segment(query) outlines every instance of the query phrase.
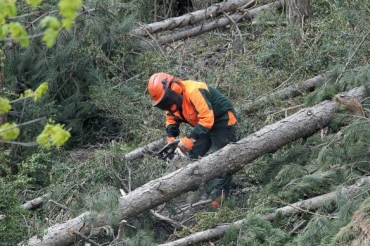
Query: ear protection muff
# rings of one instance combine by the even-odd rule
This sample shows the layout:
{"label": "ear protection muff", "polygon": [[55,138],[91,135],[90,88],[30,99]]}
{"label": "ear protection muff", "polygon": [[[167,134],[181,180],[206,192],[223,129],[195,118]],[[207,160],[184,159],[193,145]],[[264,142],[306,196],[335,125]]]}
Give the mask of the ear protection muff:
{"label": "ear protection muff", "polygon": [[179,95],[183,92],[183,89],[181,85],[177,82],[170,81],[170,82],[167,87],[167,78],[163,79],[162,82],[164,91],[166,88],[170,88],[172,91]]}
{"label": "ear protection muff", "polygon": [[175,82],[172,82],[170,85],[170,89],[174,92],[179,95],[183,92],[183,88],[182,87],[179,83]]}
{"label": "ear protection muff", "polygon": [[164,91],[167,87],[167,78],[166,78],[161,81],[163,86]]}

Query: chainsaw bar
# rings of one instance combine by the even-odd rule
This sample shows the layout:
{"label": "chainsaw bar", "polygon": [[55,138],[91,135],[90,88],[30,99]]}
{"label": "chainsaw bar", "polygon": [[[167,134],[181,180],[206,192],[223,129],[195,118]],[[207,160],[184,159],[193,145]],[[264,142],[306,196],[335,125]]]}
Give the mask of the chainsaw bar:
{"label": "chainsaw bar", "polygon": [[177,148],[179,141],[180,140],[176,140],[173,142],[169,143],[162,148],[163,149],[159,151],[157,155],[160,159],[165,160],[170,159],[174,156],[176,148]]}

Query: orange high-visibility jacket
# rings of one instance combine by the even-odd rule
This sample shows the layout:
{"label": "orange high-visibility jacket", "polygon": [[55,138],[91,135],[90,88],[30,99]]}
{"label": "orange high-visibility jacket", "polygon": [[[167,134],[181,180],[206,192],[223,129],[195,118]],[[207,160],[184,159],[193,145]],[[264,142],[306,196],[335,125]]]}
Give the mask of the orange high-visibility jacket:
{"label": "orange high-visibility jacket", "polygon": [[205,83],[191,80],[185,80],[181,82],[183,90],[183,100],[181,109],[173,113],[169,112],[166,112],[166,132],[169,137],[176,137],[180,134],[179,126],[183,121],[194,127],[192,132],[187,136],[190,138],[197,139],[202,134],[206,134],[210,129],[223,128],[229,127],[236,124],[237,120],[235,111],[232,104],[228,98],[222,94],[215,88]]}

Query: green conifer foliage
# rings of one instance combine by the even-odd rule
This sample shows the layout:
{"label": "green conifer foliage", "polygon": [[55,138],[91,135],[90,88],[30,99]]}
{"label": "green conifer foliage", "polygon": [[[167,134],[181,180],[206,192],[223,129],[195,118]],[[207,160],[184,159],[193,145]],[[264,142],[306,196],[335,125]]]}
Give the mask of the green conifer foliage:
{"label": "green conifer foliage", "polygon": [[277,228],[274,228],[270,222],[265,220],[259,216],[252,213],[249,213],[244,220],[241,228],[235,228],[233,227],[229,228],[225,236],[222,238],[221,243],[223,245],[247,245],[260,246],[275,245],[280,246],[285,245],[289,238],[289,235],[285,232]]}
{"label": "green conifer foliage", "polygon": [[368,232],[369,214],[369,203],[370,199],[368,198],[363,201],[358,210],[354,213],[349,224],[341,229],[338,234],[334,236],[330,244],[334,246],[338,245],[354,243],[352,244],[356,245],[360,245],[365,243],[366,237],[366,233]]}
{"label": "green conifer foliage", "polygon": [[0,239],[1,245],[8,246],[15,245],[21,239],[25,239],[28,235],[28,229],[23,223],[24,218],[28,217],[30,213],[18,205],[22,203],[22,201],[20,198],[19,193],[25,186],[27,182],[27,179],[10,180],[0,177],[0,214],[2,218],[0,222]]}
{"label": "green conifer foliage", "polygon": [[[287,108],[300,104],[298,108],[316,104],[323,100],[333,100],[334,95],[361,85],[369,87],[370,71],[368,62],[370,55],[370,43],[365,38],[368,32],[370,2],[365,0],[353,1],[325,0],[311,1],[311,16],[302,28],[285,25],[285,18],[282,12],[268,11],[261,13],[254,24],[244,23],[236,29],[235,25],[155,50],[139,50],[128,34],[137,19],[152,22],[154,13],[148,1],[130,1],[113,1],[87,2],[85,8],[92,11],[81,11],[73,29],[61,31],[54,47],[48,50],[38,38],[32,39],[27,50],[16,45],[7,48],[6,84],[15,86],[20,80],[34,89],[42,81],[49,81],[51,95],[43,101],[49,106],[41,113],[36,106],[16,104],[11,118],[33,118],[37,115],[54,115],[75,133],[74,143],[98,142],[100,150],[93,152],[89,147],[78,159],[61,152],[40,152],[22,159],[19,177],[14,180],[27,182],[28,189],[43,186],[47,192],[52,191],[52,198],[71,209],[63,212],[54,204],[49,203],[25,220],[29,222],[36,217],[36,224],[30,228],[30,234],[48,225],[44,218],[52,218],[56,224],[88,210],[108,214],[111,226],[107,231],[118,232],[118,216],[114,211],[119,205],[119,189],[132,190],[177,168],[166,164],[149,155],[137,161],[128,162],[122,157],[137,147],[164,136],[164,114],[152,107],[146,91],[147,80],[152,73],[160,71],[169,72],[184,78],[192,78],[215,84],[239,106],[259,97],[325,72],[325,79],[311,95],[285,101],[274,101],[250,114],[241,116],[248,124],[248,129],[242,129],[242,137],[287,116]],[[314,135],[294,142],[275,152],[262,156],[234,175],[234,186],[229,199],[220,210],[212,210],[207,206],[197,207],[195,216],[183,223],[190,228],[177,233],[145,213],[129,221],[135,228],[127,228],[122,245],[152,245],[165,242],[169,236],[181,236],[211,228],[220,224],[245,219],[242,228],[232,227],[215,245],[341,245],[340,242],[350,242],[366,232],[359,225],[362,221],[366,227],[368,211],[368,184],[351,196],[338,194],[333,201],[324,202],[316,211],[303,211],[288,217],[278,214],[274,221],[266,221],[262,215],[292,203],[339,190],[344,186],[355,184],[362,175],[369,173],[369,95],[364,95],[362,115],[353,115],[343,103],[337,117],[328,127]],[[8,194],[3,194],[6,204],[0,203],[0,215],[14,203],[21,204],[17,197],[26,187],[15,188],[13,182]],[[180,206],[187,201],[186,194],[167,203],[163,209],[170,217],[175,216]],[[102,244],[113,235],[102,233],[92,239]],[[44,12],[55,10],[50,0],[42,4]],[[21,227],[20,222],[11,221],[10,229]],[[23,226],[17,236],[23,237],[25,233]],[[23,133],[30,138],[33,129]],[[111,139],[115,138],[124,143],[119,144]],[[166,16],[162,9],[158,16]],[[32,21],[34,17],[26,17],[26,21]],[[0,225],[5,234],[9,231]],[[9,210],[11,214],[16,214],[16,210]],[[42,30],[36,28],[32,33]],[[277,25],[268,25],[272,21]]]}
{"label": "green conifer foliage", "polygon": [[[116,135],[121,130],[116,127],[118,123],[104,118],[98,108],[96,108],[89,95],[90,87],[99,83],[95,75],[97,75],[105,81],[114,79],[116,83],[129,76],[129,68],[126,72],[126,67],[134,61],[127,54],[131,49],[130,40],[122,38],[130,29],[134,18],[126,12],[124,21],[117,20],[116,16],[126,10],[122,7],[109,9],[109,5],[102,2],[97,5],[93,4],[85,7],[93,9],[91,13],[82,11],[76,19],[76,23],[72,29],[68,30],[62,29],[54,46],[50,49],[44,46],[39,38],[34,38],[28,48],[15,47],[6,51],[5,77],[6,84],[13,88],[18,84],[17,78],[21,78],[29,87],[33,88],[41,81],[49,81],[50,96],[47,100],[56,104],[57,110],[56,121],[65,123],[75,137],[72,142],[78,142],[95,139],[100,136],[93,131],[112,128]],[[51,4],[49,9],[45,2],[45,11],[52,11]],[[31,34],[39,32],[38,28],[30,30]]]}

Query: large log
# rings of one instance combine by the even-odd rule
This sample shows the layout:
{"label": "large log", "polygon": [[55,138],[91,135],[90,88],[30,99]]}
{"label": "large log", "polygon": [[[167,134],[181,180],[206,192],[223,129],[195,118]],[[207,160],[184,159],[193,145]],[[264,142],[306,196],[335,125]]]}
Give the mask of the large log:
{"label": "large log", "polygon": [[199,35],[209,31],[214,30],[221,27],[224,27],[230,24],[239,22],[246,19],[251,20],[259,11],[269,9],[275,8],[279,9],[283,6],[282,4],[283,0],[279,0],[269,4],[263,5],[263,6],[248,10],[247,12],[241,13],[232,14],[227,17],[220,18],[203,25],[199,25],[196,27],[192,28],[172,34],[166,36],[160,37],[152,42],[151,45],[153,46],[157,44],[161,45],[171,43],[180,40]]}
{"label": "large log", "polygon": [[[358,190],[361,189],[363,182],[370,182],[370,177],[364,177],[361,181],[361,183],[346,187],[341,188],[338,192],[336,191],[315,197],[292,204],[286,206],[278,209],[274,212],[270,214],[263,216],[264,219],[271,221],[275,219],[278,214],[282,216],[290,216],[294,214],[302,213],[305,211],[310,211],[315,210],[319,208],[323,205],[334,200],[338,193],[343,195],[350,196],[357,193]],[[240,220],[235,222],[225,225],[218,226],[214,228],[196,233],[175,241],[159,245],[157,246],[184,246],[202,242],[221,237],[231,226],[240,227],[244,220]]]}
{"label": "large log", "polygon": [[238,112],[245,114],[253,112],[257,109],[269,103],[269,102],[273,102],[277,100],[284,100],[302,95],[303,93],[308,92],[315,90],[316,86],[323,81],[324,75],[318,75],[299,84],[290,86],[284,89],[274,92],[262,97],[260,97],[252,102],[241,105],[238,109]]}
{"label": "large log", "polygon": [[171,18],[158,22],[147,24],[134,29],[130,33],[134,35],[142,36],[168,30],[170,30],[196,24],[206,19],[216,17],[223,14],[225,12],[234,12],[245,5],[255,1],[253,0],[234,0],[213,5],[205,9],[200,10],[186,14],[182,16]]}
{"label": "large log", "polygon": [[27,210],[29,210],[37,208],[41,206],[45,203],[47,199],[49,199],[51,195],[50,193],[47,193],[43,195],[27,202],[22,205],[23,208]]}
{"label": "large log", "polygon": [[[166,144],[165,138],[162,138],[162,139],[152,142],[142,147],[136,149],[128,153],[124,156],[124,159],[128,161],[133,161],[137,159],[142,158],[145,154],[149,154],[155,151],[164,146],[165,142]],[[37,208],[41,206],[50,198],[51,194],[52,193],[47,193],[43,195],[32,200],[28,201],[22,205],[23,208],[29,210]]]}
{"label": "large log", "polygon": [[125,160],[130,161],[132,161],[141,158],[146,154],[150,153],[164,146],[165,142],[166,144],[165,138],[162,138],[162,139],[152,142],[144,146],[134,150],[124,156]]}
{"label": "large log", "polygon": [[[310,108],[302,109],[296,113],[282,120],[271,125],[266,126],[259,131],[235,143],[228,145],[222,149],[207,156],[199,160],[158,179],[149,182],[129,193],[120,200],[120,206],[119,211],[111,211],[119,213],[122,219],[127,219],[154,208],[159,205],[183,194],[189,191],[195,190],[216,177],[226,172],[231,174],[236,172],[252,161],[265,154],[277,151],[280,148],[298,139],[310,136],[328,125],[335,115],[339,105],[336,101],[328,100],[322,102],[315,106]],[[74,235],[70,233],[72,229],[88,235],[93,227],[106,225],[107,221],[107,215],[103,214],[95,214],[91,212],[86,212],[76,218],[69,220],[64,223],[55,225],[47,229],[41,240],[36,237],[31,238],[28,242],[28,245],[48,246],[59,245],[70,245],[74,240]],[[365,87],[360,87],[354,90],[348,95],[362,95]]]}

